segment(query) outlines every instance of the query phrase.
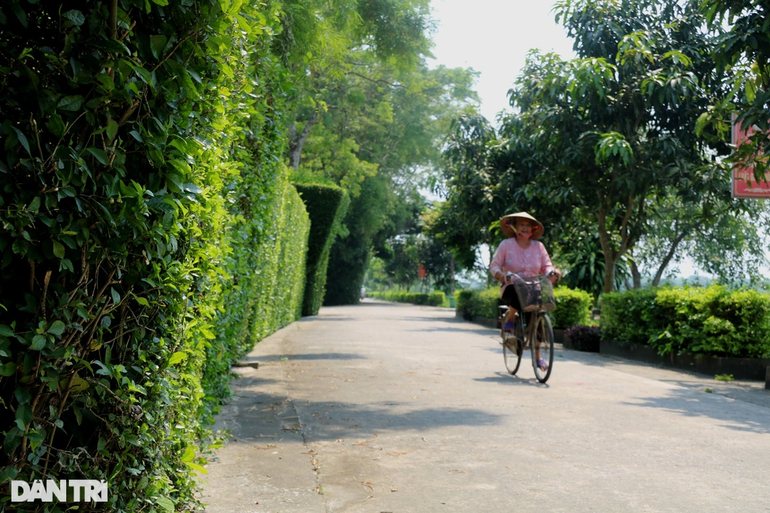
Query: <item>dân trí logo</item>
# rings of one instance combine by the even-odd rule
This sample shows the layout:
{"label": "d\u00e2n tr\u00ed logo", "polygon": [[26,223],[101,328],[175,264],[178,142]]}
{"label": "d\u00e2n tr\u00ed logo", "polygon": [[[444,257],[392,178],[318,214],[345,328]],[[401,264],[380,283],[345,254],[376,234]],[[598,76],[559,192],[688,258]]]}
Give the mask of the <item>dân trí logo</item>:
{"label": "d\u00e2n tr\u00ed logo", "polygon": [[25,481],[11,480],[11,502],[33,502],[37,500],[44,502],[53,502],[55,496],[59,502],[108,502],[108,483],[103,480],[63,480],[57,481],[49,480],[35,480],[31,485]]}

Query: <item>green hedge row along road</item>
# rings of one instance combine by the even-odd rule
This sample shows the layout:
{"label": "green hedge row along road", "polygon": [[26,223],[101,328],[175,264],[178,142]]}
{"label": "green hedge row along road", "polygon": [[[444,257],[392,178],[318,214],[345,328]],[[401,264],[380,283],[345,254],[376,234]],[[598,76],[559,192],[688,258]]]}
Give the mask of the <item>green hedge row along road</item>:
{"label": "green hedge row along road", "polygon": [[[209,432],[206,427],[225,396],[229,365],[258,339],[299,317],[305,277],[304,259],[310,221],[281,161],[287,144],[280,128],[291,79],[272,43],[281,29],[276,2],[147,2],[143,0],[79,3],[9,1],[0,6],[0,132],[5,148],[0,160],[2,277],[0,289],[0,423],[0,510],[10,507],[9,479],[105,479],[109,484],[109,511],[169,511],[194,509],[196,480]],[[60,511],[59,505],[38,503],[21,507],[36,511]]]}

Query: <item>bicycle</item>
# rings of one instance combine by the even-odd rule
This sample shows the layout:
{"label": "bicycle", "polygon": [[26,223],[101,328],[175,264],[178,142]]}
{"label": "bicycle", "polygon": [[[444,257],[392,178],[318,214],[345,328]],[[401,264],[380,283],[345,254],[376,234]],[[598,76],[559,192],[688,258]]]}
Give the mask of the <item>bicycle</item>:
{"label": "bicycle", "polygon": [[[512,282],[520,301],[523,311],[516,314],[513,333],[507,332],[501,327],[502,349],[506,368],[511,375],[516,375],[525,349],[530,348],[533,367],[536,378],[540,383],[546,383],[550,376],[553,369],[554,339],[551,321],[547,313],[555,307],[550,273],[546,275],[521,276],[514,273],[507,273],[506,282]],[[501,306],[501,322],[505,317],[508,307]],[[524,321],[524,313],[532,313],[529,322]],[[548,365],[542,369],[537,362],[542,359]]]}

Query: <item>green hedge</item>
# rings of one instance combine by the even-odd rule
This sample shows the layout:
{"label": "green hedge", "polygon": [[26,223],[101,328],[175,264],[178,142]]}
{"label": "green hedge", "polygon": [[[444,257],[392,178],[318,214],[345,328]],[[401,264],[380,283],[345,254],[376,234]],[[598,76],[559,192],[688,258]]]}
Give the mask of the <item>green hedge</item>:
{"label": "green hedge", "polygon": [[327,270],[330,251],[349,203],[349,197],[342,188],[332,185],[310,184],[302,184],[294,183],[300,194],[310,215],[311,229],[308,242],[306,287],[303,302],[302,315],[308,316],[317,314],[323,302],[327,275]]}
{"label": "green hedge", "polygon": [[305,259],[310,223],[304,204],[297,191],[286,179],[287,174],[282,165],[274,172],[284,179],[279,189],[267,190],[268,207],[259,218],[241,220],[233,228],[233,253],[228,266],[231,278],[225,286],[225,307],[217,319],[216,337],[209,346],[204,374],[204,386],[210,401],[218,404],[230,395],[228,384],[231,365],[249,351],[258,341],[300,317],[302,312],[302,301],[305,284]]}
{"label": "green hedge", "polygon": [[[585,291],[570,289],[566,287],[559,287],[554,289],[554,294],[556,301],[556,309],[550,314],[556,328],[565,328],[575,324],[586,324],[590,318],[590,308],[592,297]],[[499,287],[493,287],[482,291],[472,290],[459,290],[455,292],[456,310],[465,318],[469,320],[476,316],[492,319],[496,319],[499,314],[499,306],[504,304],[500,297]]]}
{"label": "green hedge", "polygon": [[499,314],[499,305],[504,304],[500,298],[499,286],[483,290],[455,290],[456,311],[461,313],[464,318],[469,320],[476,316],[492,319],[496,319]]}
{"label": "green hedge", "polygon": [[[278,85],[288,81],[271,49],[273,35],[280,30],[278,6],[270,1],[232,4],[233,12],[222,12],[227,1],[168,2],[131,1],[63,3],[11,0],[0,5],[0,135],[5,146],[0,158],[1,223],[0,340],[0,510],[10,509],[8,479],[106,479],[109,484],[109,503],[98,507],[106,511],[189,511],[197,508],[195,472],[201,468],[206,426],[224,393],[230,362],[253,342],[299,315],[303,287],[307,218],[300,198],[288,184],[281,162],[286,140],[278,131],[285,94]],[[38,511],[62,511],[58,504],[20,506]],[[238,331],[240,317],[248,313],[248,326]]]}
{"label": "green hedge", "polygon": [[590,312],[593,301],[593,298],[590,293],[579,289],[572,289],[565,286],[554,287],[554,295],[556,303],[555,309],[551,314],[554,328],[566,329],[574,325],[585,325],[589,323],[590,319]]}
{"label": "green hedge", "polygon": [[625,344],[647,344],[655,348],[659,354],[701,354],[717,356],[749,357],[754,358],[770,356],[770,296],[751,290],[731,291],[721,286],[714,285],[706,288],[697,287],[644,289],[639,291],[606,294],[601,297],[603,337]]}
{"label": "green hedge", "polygon": [[376,299],[382,299],[387,301],[409,303],[421,305],[442,306],[446,298],[444,292],[420,293],[396,291],[390,291],[380,292],[374,291],[372,292],[367,292],[367,296]]}

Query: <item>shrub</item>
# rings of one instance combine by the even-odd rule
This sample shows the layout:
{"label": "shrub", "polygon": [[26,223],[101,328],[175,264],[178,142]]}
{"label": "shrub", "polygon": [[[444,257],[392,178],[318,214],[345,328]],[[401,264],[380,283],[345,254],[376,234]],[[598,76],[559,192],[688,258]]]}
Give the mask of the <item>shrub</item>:
{"label": "shrub", "polygon": [[620,292],[605,293],[600,296],[599,301],[601,308],[601,326],[603,330],[603,335],[606,339],[615,341],[622,345],[637,344],[648,344],[651,338],[659,335],[660,331],[653,326],[653,319],[657,313],[655,299],[658,291],[653,288],[647,288]]}
{"label": "shrub", "polygon": [[556,303],[555,309],[551,314],[554,328],[566,328],[573,325],[581,325],[588,324],[590,317],[590,310],[593,298],[588,292],[578,289],[571,289],[565,286],[554,287],[554,296]]}
{"label": "shrub", "polygon": [[[284,80],[269,49],[279,21],[276,4],[244,2],[237,19],[217,1],[175,2],[86,2],[61,4],[13,1],[0,9],[0,133],[5,147],[0,159],[2,277],[0,295],[0,429],[4,437],[0,463],[0,511],[9,504],[8,479],[108,479],[110,501],[102,507],[110,511],[166,511],[195,509],[194,471],[201,468],[199,451],[232,359],[259,336],[296,317],[301,298],[307,217],[297,193],[289,189],[281,162],[285,143],[274,127],[281,126],[282,92],[275,93],[275,84]],[[249,318],[258,329],[237,331],[236,315],[258,311]],[[36,509],[61,512],[61,505],[49,504]],[[249,295],[263,286],[271,298]]]}
{"label": "shrub", "polygon": [[484,290],[459,290],[455,291],[456,306],[456,311],[460,312],[465,320],[470,320],[475,316],[491,319],[496,319],[499,315],[499,305],[503,304],[500,295],[498,286]]}
{"label": "shrub", "polygon": [[311,228],[308,242],[306,287],[303,302],[302,315],[308,316],[317,314],[323,301],[327,276],[327,272],[330,250],[338,232],[349,202],[348,196],[341,187],[330,185],[308,184],[295,184],[304,202],[310,216]]}
{"label": "shrub", "polygon": [[429,293],[422,293],[398,291],[389,291],[381,292],[373,291],[366,294],[372,298],[382,299],[387,301],[409,303],[420,305],[437,306],[443,306],[445,299],[445,293],[440,291]]}
{"label": "shrub", "polygon": [[770,355],[770,297],[751,290],[729,291],[723,287],[715,285],[705,288],[695,287],[647,289],[602,295],[602,325],[605,337],[623,344],[649,344],[660,354],[705,354],[717,356],[752,357],[765,357]]}
{"label": "shrub", "polygon": [[472,310],[473,290],[455,290],[455,297],[456,311],[460,312],[464,319],[469,320],[472,318]]}
{"label": "shrub", "polygon": [[574,349],[587,352],[599,352],[600,348],[601,334],[601,329],[595,326],[577,325],[573,325],[565,330],[564,335],[569,338]]}

